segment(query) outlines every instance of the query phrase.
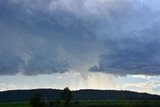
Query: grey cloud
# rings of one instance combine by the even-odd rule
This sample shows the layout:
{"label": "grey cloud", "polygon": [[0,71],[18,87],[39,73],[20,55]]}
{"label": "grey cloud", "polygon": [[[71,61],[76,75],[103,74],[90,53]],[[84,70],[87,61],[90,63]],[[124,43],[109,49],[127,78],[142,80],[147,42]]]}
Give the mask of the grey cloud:
{"label": "grey cloud", "polygon": [[64,61],[55,61],[51,59],[48,59],[42,56],[43,57],[37,56],[34,57],[29,60],[27,65],[26,65],[23,73],[27,75],[31,75],[42,74],[50,74],[54,72],[57,72],[62,73],[67,71],[68,69],[68,63]]}
{"label": "grey cloud", "polygon": [[[19,73],[21,73],[25,75],[30,75],[45,74],[49,74],[58,72],[61,73],[66,72],[68,70],[68,66],[69,67],[67,62],[62,60],[63,59],[54,58],[50,58],[49,60],[49,57],[40,55],[30,55],[28,59],[25,61],[24,57],[22,57],[8,50],[1,50],[0,53],[0,75],[13,75]],[[53,57],[57,57],[59,56],[55,56]]]}
{"label": "grey cloud", "polygon": [[12,75],[17,73],[18,70],[19,72],[19,67],[20,67],[22,63],[23,65],[23,60],[18,56],[6,51],[4,51],[2,52],[1,50],[0,55],[0,75],[7,75],[5,74],[10,75]]}
{"label": "grey cloud", "polygon": [[[16,62],[15,68],[10,68],[11,65],[3,66],[9,69],[11,73],[13,69],[13,75],[19,72],[23,72],[25,75],[48,74],[58,72],[63,72],[71,70],[82,71],[90,68],[90,71],[98,71],[120,75],[131,74],[138,74],[159,75],[158,67],[159,61],[158,57],[159,52],[158,31],[158,26],[152,24],[159,22],[160,13],[158,12],[152,11],[152,9],[137,1],[133,0],[62,0],[0,0],[0,50],[8,50],[7,52],[14,54],[15,59],[11,57],[5,56],[7,61],[12,60]],[[10,74],[5,71],[1,67],[0,71],[4,74]],[[98,65],[94,67],[90,67],[98,63]],[[1,66],[5,63],[1,62]],[[4,52],[0,55],[3,56]],[[148,67],[152,67],[149,70]]]}
{"label": "grey cloud", "polygon": [[112,74],[119,75],[129,75],[127,74],[134,75],[140,74],[145,75],[160,75],[160,66],[159,68],[160,62],[160,57],[159,59],[160,51],[160,44],[159,39],[160,41],[159,35],[160,33],[158,29],[160,26],[158,25],[154,25],[154,26],[148,29],[143,30],[139,32],[136,32],[128,35],[132,36],[128,38],[122,38],[117,40],[109,41],[106,44],[106,46],[109,52],[103,55],[101,55],[99,64],[94,66],[90,68],[90,71],[100,71]]}

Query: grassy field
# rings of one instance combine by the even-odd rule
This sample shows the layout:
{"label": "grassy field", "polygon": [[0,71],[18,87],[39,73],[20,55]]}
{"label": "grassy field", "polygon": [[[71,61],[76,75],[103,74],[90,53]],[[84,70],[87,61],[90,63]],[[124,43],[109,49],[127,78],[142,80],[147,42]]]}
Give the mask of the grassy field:
{"label": "grassy field", "polygon": [[[64,106],[69,107],[160,107],[160,101],[139,101],[141,100],[133,101],[130,100],[126,101],[127,100],[119,101],[94,101],[91,100],[87,101],[76,101],[72,102],[68,105],[65,105],[64,102],[61,102],[57,104],[57,103],[54,102],[56,101],[52,101],[53,107],[66,107]],[[0,107],[32,107],[27,103],[2,103],[1,105],[0,103]]]}
{"label": "grassy field", "polygon": [[0,103],[0,107],[32,107],[27,103],[20,103],[17,102],[13,103]]}

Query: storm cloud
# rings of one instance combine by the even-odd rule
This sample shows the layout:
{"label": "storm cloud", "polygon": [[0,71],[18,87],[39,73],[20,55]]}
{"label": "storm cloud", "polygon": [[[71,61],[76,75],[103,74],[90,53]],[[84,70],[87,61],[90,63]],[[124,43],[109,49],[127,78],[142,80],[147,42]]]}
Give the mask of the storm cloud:
{"label": "storm cloud", "polygon": [[[89,70],[92,71],[97,71],[106,72],[110,74],[122,75],[123,76],[128,74],[135,75],[160,75],[160,66],[159,68],[160,63],[160,59],[159,57],[160,53],[160,49],[159,36],[160,32],[158,31],[159,25],[155,25],[157,26],[153,26],[153,27],[143,31],[137,32],[128,35],[133,36],[130,38],[123,38],[122,40],[118,39],[119,40],[108,41],[106,44],[106,48],[109,49],[107,53],[100,56],[100,60],[98,66],[96,64],[95,66],[90,68]],[[157,30],[157,31],[154,30],[158,29]]]}
{"label": "storm cloud", "polygon": [[152,9],[138,0],[66,0],[15,0],[1,0],[0,3],[0,75],[11,75],[19,73],[26,75],[48,74],[53,73],[61,73],[73,70],[80,72],[87,70],[94,72],[102,72],[119,75],[133,74],[158,75],[160,74],[159,67],[160,63],[159,52],[160,45],[159,41],[160,39],[159,30],[160,12],[152,10]]}

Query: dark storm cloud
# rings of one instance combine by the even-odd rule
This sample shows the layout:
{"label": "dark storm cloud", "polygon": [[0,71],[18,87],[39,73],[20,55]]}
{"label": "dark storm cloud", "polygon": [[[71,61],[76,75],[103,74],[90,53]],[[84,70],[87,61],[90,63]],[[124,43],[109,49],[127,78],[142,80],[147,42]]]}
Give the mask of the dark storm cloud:
{"label": "dark storm cloud", "polygon": [[160,44],[159,40],[160,40],[159,36],[160,32],[158,29],[160,26],[158,25],[157,27],[157,25],[142,31],[129,34],[133,38],[124,38],[120,40],[108,41],[108,43],[106,43],[106,48],[107,48],[109,52],[103,55],[101,55],[99,64],[95,66],[90,68],[90,71],[97,71],[106,72],[112,74],[121,75],[125,75],[129,74],[134,75],[138,74],[151,75],[160,75],[160,57],[159,59],[160,51]]}
{"label": "dark storm cloud", "polygon": [[20,66],[23,62],[21,58],[16,55],[14,55],[11,53],[6,51],[2,52],[1,50],[0,55],[0,75],[8,74],[9,75],[16,74],[19,69]]}
{"label": "dark storm cloud", "polygon": [[[159,11],[154,12],[153,10],[137,0],[66,0],[1,0],[0,4],[0,57],[4,57],[0,61],[0,74],[15,74],[20,72],[26,75],[47,74],[58,72],[59,73],[71,70],[82,71],[90,68],[90,71],[99,71],[108,73],[121,75],[136,74],[159,75],[158,67],[160,62],[159,55],[159,25],[153,24],[159,22]],[[90,67],[96,64],[97,62],[98,66]]]}

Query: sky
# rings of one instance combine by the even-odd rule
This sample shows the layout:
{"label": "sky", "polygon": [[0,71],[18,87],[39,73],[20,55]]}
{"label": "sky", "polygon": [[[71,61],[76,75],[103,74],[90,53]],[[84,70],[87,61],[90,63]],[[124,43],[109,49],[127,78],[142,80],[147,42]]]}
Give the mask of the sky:
{"label": "sky", "polygon": [[22,89],[51,88],[61,89],[68,87],[73,90],[83,89],[126,90],[151,93],[160,95],[160,14],[160,0],[0,0],[0,91]]}

